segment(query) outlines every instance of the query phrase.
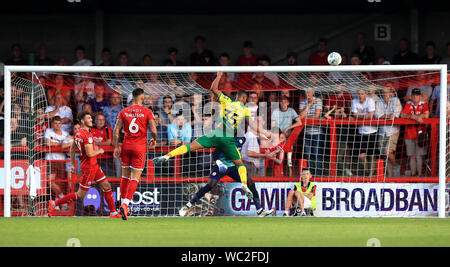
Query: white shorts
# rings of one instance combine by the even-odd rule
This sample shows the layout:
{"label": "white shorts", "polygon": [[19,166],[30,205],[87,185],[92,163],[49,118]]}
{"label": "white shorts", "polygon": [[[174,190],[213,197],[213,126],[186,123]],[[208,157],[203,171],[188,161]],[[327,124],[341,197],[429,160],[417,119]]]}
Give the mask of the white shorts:
{"label": "white shorts", "polygon": [[310,209],[312,208],[312,204],[310,199],[308,197],[304,196],[304,209]]}

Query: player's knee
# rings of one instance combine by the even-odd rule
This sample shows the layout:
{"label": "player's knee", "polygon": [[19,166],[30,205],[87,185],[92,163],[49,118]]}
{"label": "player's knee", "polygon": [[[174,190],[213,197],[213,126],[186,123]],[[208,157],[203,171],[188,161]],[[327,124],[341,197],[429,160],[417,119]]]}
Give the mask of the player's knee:
{"label": "player's knee", "polygon": [[78,199],[84,199],[84,198],[87,194],[88,191],[80,189],[77,191],[77,195]]}

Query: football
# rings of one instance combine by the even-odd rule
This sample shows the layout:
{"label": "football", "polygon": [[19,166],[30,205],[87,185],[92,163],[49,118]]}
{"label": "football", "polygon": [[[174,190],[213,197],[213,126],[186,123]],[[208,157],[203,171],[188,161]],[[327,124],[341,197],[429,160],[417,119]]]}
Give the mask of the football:
{"label": "football", "polygon": [[329,54],[327,59],[329,64],[335,66],[339,65],[341,63],[342,59],[341,55],[340,54],[336,52],[333,52]]}

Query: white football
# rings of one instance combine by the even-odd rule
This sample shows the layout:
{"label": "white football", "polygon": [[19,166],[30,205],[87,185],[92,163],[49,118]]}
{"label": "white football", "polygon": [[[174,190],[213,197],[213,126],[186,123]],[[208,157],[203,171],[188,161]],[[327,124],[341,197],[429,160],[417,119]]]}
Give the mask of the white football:
{"label": "white football", "polygon": [[339,65],[342,61],[342,58],[340,54],[336,52],[333,52],[329,54],[327,59],[329,64],[335,66]]}

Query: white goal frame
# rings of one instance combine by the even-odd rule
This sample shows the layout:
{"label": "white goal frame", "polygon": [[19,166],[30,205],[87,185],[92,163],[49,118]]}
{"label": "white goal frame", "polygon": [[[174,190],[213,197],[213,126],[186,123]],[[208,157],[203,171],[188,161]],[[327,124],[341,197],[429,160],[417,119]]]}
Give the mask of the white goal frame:
{"label": "white goal frame", "polygon": [[[106,72],[110,73],[114,72],[135,73],[151,72],[184,73],[195,72],[199,73],[223,71],[224,72],[338,72],[361,72],[394,71],[439,71],[441,76],[440,105],[439,158],[439,179],[438,202],[438,218],[445,218],[446,161],[446,145],[447,127],[446,123],[447,105],[447,90],[447,64],[442,64],[430,65],[369,65],[347,66],[242,66],[192,67],[194,66],[180,67],[152,66],[151,67],[137,66],[129,66],[125,67],[113,66],[24,66],[6,65],[4,69],[4,80],[5,84],[4,91],[5,102],[4,153],[5,184],[4,197],[4,217],[11,217],[11,133],[9,125],[11,124],[11,72],[60,72],[71,73],[94,72]],[[30,178],[30,183],[34,180]],[[31,184],[29,188],[34,188]]]}

